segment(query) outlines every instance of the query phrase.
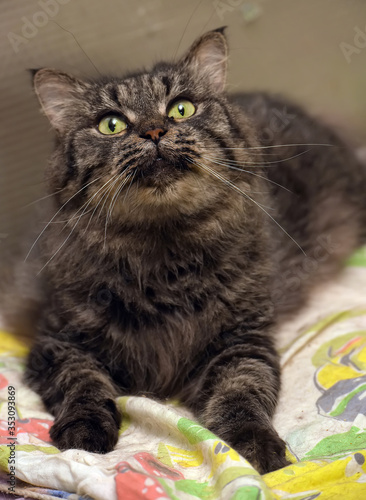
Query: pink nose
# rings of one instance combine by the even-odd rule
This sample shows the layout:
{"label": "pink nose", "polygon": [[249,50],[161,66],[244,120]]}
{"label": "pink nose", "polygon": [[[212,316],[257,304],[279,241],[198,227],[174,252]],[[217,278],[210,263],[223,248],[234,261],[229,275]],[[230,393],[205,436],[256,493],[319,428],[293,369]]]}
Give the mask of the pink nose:
{"label": "pink nose", "polygon": [[156,128],[156,129],[146,131],[143,137],[147,139],[151,139],[153,142],[157,143],[163,135],[167,132],[160,128]]}

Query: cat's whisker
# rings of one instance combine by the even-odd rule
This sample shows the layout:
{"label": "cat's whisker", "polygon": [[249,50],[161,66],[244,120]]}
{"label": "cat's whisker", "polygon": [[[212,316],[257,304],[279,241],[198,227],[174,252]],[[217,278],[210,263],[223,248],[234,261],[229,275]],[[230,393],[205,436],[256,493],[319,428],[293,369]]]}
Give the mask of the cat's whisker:
{"label": "cat's whisker", "polygon": [[[283,163],[283,162],[291,160],[303,155],[307,153],[311,150],[309,149],[308,149],[290,157],[285,158],[276,160],[274,161],[268,161],[257,163],[248,161],[238,162],[240,161],[230,160],[224,160],[231,164],[239,165],[243,165],[249,167],[249,168],[257,166],[258,167],[268,167],[269,165]],[[211,159],[210,155],[205,155],[206,158]]]}
{"label": "cat's whisker", "polygon": [[[115,177],[116,176],[113,176],[100,188],[94,194],[84,206],[85,206],[83,213],[79,216],[77,221],[72,228],[69,234],[65,239],[64,241],[52,256],[45,264],[40,270],[37,274],[37,277],[47,266],[55,257],[57,255],[67,242],[73,233],[81,218],[85,213],[85,211],[89,205],[98,193],[106,187]],[[81,210],[79,208],[78,212]]]}
{"label": "cat's whisker", "polygon": [[[122,174],[117,173],[112,176],[93,196],[90,201],[94,199],[94,198],[99,192],[104,190],[105,188],[105,192],[101,194],[100,198],[95,208],[90,210],[87,212],[83,213],[80,217],[83,215],[86,215],[86,213],[90,213],[91,210],[93,210],[92,216],[89,220],[87,228],[89,225],[91,220],[94,215],[95,212],[102,201],[104,198],[104,202],[102,206],[99,214],[98,219],[104,207],[109,194],[113,189],[113,188],[118,181],[120,177],[124,172],[120,173]],[[111,183],[112,182],[113,183],[109,186],[107,185]],[[81,210],[79,208],[78,212]]]}
{"label": "cat's whisker", "polygon": [[132,174],[126,177],[118,188],[111,201],[108,211],[106,221],[106,227],[108,223],[110,218],[111,218],[115,205],[120,194],[126,184],[130,178]]}
{"label": "cat's whisker", "polygon": [[266,177],[256,173],[242,169],[238,167],[230,166],[228,166],[228,168],[234,170],[247,173],[251,175],[255,176],[264,180],[267,182],[268,182],[279,187],[292,194],[294,194],[291,190],[280,184]]}
{"label": "cat's whisker", "polygon": [[176,50],[174,55],[173,60],[175,62],[178,53],[183,39],[191,20],[196,12],[200,6],[203,0],[200,0],[193,10],[184,29],[180,39]]}
{"label": "cat's whisker", "polygon": [[[207,165],[202,163],[197,160],[188,160],[194,165],[200,167],[222,182],[230,187],[234,190],[239,193],[245,197],[248,195],[232,182],[221,175],[213,169],[211,168]],[[265,208],[269,208],[271,207],[267,207]]]}
{"label": "cat's whisker", "polygon": [[[49,224],[65,224],[70,222],[78,217],[75,213],[70,219],[54,221]],[[90,213],[93,209],[93,207],[86,212],[82,215],[84,216]],[[42,222],[45,223],[47,222]]]}
{"label": "cat's whisker", "polygon": [[[80,216],[76,215],[82,210],[85,205],[85,203],[83,206],[78,209],[78,210],[73,216],[66,220],[54,221],[50,223],[53,224],[65,224],[70,222],[77,218],[82,217],[89,214],[91,212],[95,212],[96,208],[97,207],[93,207],[88,210],[81,215]],[[98,206],[104,197],[104,194],[101,199],[98,203],[97,206]]]}
{"label": "cat's whisker", "polygon": [[[252,155],[250,156],[254,156],[256,155],[260,157],[267,156],[277,156],[279,155],[278,151],[273,151],[251,150],[250,154]],[[217,151],[218,148],[216,147],[204,146],[205,150],[208,151],[212,150]],[[220,151],[226,150],[228,150],[231,148],[220,147]],[[247,148],[242,147],[244,148],[238,148],[244,150]]]}
{"label": "cat's whisker", "polygon": [[60,193],[66,189],[64,188],[62,189],[60,189],[55,192],[42,197],[27,204],[23,206],[23,208],[27,208],[46,199],[47,199]]}
{"label": "cat's whisker", "polygon": [[[188,161],[197,166],[201,166],[204,170],[209,169],[211,174],[216,177],[221,181],[230,186],[230,187],[238,192],[244,196],[247,196],[247,194],[239,188],[234,183],[220,175],[220,174],[206,165],[201,163],[198,165],[199,162],[197,160],[193,161],[189,159]],[[269,210],[274,210],[272,209],[274,208],[263,205],[258,202],[256,202],[260,207],[265,208]],[[263,192],[254,192],[252,191],[253,194],[263,194]]]}
{"label": "cat's whisker", "polygon": [[[108,209],[105,223],[104,236],[104,248],[106,247],[107,229],[108,223],[111,216],[116,202],[123,188],[131,177],[132,173],[128,173],[126,177],[122,182],[120,186],[117,188],[116,192],[112,198]],[[135,175],[136,171],[135,169],[135,173],[133,175]]]}
{"label": "cat's whisker", "polygon": [[57,250],[52,256],[40,270],[37,274],[37,276],[41,273],[54,258],[64,246],[69,239],[73,233],[80,220],[80,216],[78,220],[75,224],[71,230],[69,234],[64,241]]}
{"label": "cat's whisker", "polygon": [[133,184],[133,182],[137,172],[137,169],[135,169],[133,174],[132,177],[132,178],[126,193],[124,197],[124,201],[125,201],[127,197],[132,184]]}
{"label": "cat's whisker", "polygon": [[[89,200],[87,200],[73,215],[72,217],[65,221],[61,221],[65,224],[64,225],[61,231],[63,231],[70,223],[76,219],[78,223],[80,219],[86,215],[88,215],[93,209],[93,207],[86,211],[84,210],[83,209],[90,205]],[[56,224],[59,222],[57,221],[56,221],[51,224]],[[82,214],[78,215],[82,210]]]}
{"label": "cat's whisker", "polygon": [[102,205],[101,205],[97,219],[99,219],[101,216],[103,212],[105,206],[107,202],[109,195],[113,190],[114,186],[116,185],[123,174],[124,173],[118,173],[120,174],[116,174],[113,178],[114,178],[114,180],[110,187],[106,190],[106,192],[103,196],[104,200]]}
{"label": "cat's whisker", "polygon": [[[137,204],[136,202],[129,211],[130,215],[131,214],[137,209]],[[136,182],[136,191],[140,190],[139,189],[140,183],[140,179],[138,178]]]}
{"label": "cat's whisker", "polygon": [[26,256],[24,260],[24,262],[27,260],[33,249],[50,224],[51,224],[56,217],[67,204],[81,192],[85,189],[90,185],[99,180],[102,176],[100,176],[87,184],[84,186],[79,190],[64,203],[54,215],[46,225],[32,245]]}
{"label": "cat's whisker", "polygon": [[68,33],[71,35],[78,46],[87,58],[99,75],[101,75],[100,71],[98,69],[92,60],[81,45],[76,37],[74,33],[69,30],[68,30],[62,26],[54,20],[51,20],[51,23],[52,22],[58,26],[59,28]]}
{"label": "cat's whisker", "polygon": [[[259,146],[245,147],[247,146],[239,147],[223,147],[220,149],[241,150],[263,149],[275,148],[288,147],[298,147],[303,146],[307,147],[312,146],[335,147],[339,147],[332,144],[322,143],[293,143],[291,144],[279,144],[273,145]],[[213,148],[208,147],[205,148],[208,149],[218,149],[214,147],[211,147]]]}
{"label": "cat's whisker", "polygon": [[258,167],[259,168],[267,166],[268,163],[277,163],[277,161],[269,162],[263,161],[253,162],[242,160],[244,161],[238,161],[230,160],[224,157],[220,156],[205,155],[201,155],[203,159],[204,158],[209,161],[215,161],[217,160],[222,161],[228,164],[236,166],[244,166],[250,168],[254,168]]}
{"label": "cat's whisker", "polygon": [[121,184],[117,189],[111,200],[107,214],[106,222],[108,225],[108,222],[112,214],[115,204],[117,201],[118,197],[126,183],[131,177],[132,173],[128,173],[126,177],[122,182]]}
{"label": "cat's whisker", "polygon": [[215,177],[219,179],[225,184],[248,199],[261,209],[285,234],[289,237],[300,250],[306,257],[306,253],[293,237],[283,228],[273,216],[268,213],[263,206],[239,188],[229,180],[223,176],[206,165],[199,162],[195,160],[195,161],[189,159],[190,162],[206,171]]}
{"label": "cat's whisker", "polygon": [[208,157],[203,157],[206,158],[213,163],[217,164],[218,165],[226,167],[230,169],[235,170],[242,172],[244,172],[262,179],[283,189],[293,194],[291,190],[280,184],[268,178],[257,173],[240,168],[229,165],[225,162],[219,162]]}
{"label": "cat's whisker", "polygon": [[[117,175],[117,179],[112,183],[112,186],[106,187],[105,192],[100,198],[98,202],[92,211],[92,215],[90,217],[87,225],[84,231],[84,235],[88,230],[89,226],[99,206],[104,198],[107,197],[110,191],[118,180],[118,174],[116,174],[111,178],[114,179],[115,179]],[[102,209],[103,208],[101,208],[100,213]]]}
{"label": "cat's whisker", "polygon": [[128,175],[117,192],[117,196],[113,197],[115,198],[114,202],[112,199],[112,206],[110,206],[110,210],[109,213],[111,217],[111,215],[114,209],[114,207],[117,201],[118,197],[122,190],[125,185],[130,178],[131,180],[131,181],[128,188],[126,193],[124,197],[124,201],[125,201],[132,184],[136,174],[137,170],[136,168],[133,173],[132,175],[132,172],[128,174]]}
{"label": "cat's whisker", "polygon": [[[65,225],[63,229],[66,227],[67,227],[68,223],[69,223],[75,219],[78,219],[79,222],[80,218],[86,215],[92,211],[94,209],[92,208],[86,211],[82,209],[89,207],[90,201],[91,200],[87,200],[73,215],[70,219],[67,220]],[[101,190],[105,187],[107,183],[105,183],[100,190]],[[80,215],[77,214],[83,210],[83,213]],[[96,194],[100,191],[98,190]],[[92,200],[94,197],[93,195]]]}

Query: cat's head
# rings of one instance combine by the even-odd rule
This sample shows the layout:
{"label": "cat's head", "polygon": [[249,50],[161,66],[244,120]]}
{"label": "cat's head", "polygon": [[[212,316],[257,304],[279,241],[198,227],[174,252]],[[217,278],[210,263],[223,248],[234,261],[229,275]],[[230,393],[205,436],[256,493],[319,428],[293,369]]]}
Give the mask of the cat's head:
{"label": "cat's head", "polygon": [[214,206],[225,199],[240,198],[239,190],[232,192],[230,182],[246,192],[256,180],[237,168],[251,157],[251,150],[244,147],[256,145],[254,131],[226,99],[224,91],[227,65],[227,43],[222,29],[206,33],[198,39],[177,63],[158,63],[151,71],[138,73],[122,78],[105,78],[94,81],[82,81],[62,72],[43,68],[34,73],[34,87],[43,109],[57,135],[56,147],[47,175],[51,191],[59,191],[57,199],[64,212],[73,211],[80,215],[96,213],[103,218],[127,217],[137,222],[191,215]]}

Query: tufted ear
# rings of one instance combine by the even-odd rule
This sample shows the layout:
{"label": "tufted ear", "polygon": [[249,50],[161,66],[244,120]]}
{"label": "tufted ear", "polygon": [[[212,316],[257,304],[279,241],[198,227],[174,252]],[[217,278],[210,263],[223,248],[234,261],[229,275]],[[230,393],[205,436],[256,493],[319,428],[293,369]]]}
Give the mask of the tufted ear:
{"label": "tufted ear", "polygon": [[226,83],[226,79],[228,52],[227,42],[224,33],[224,27],[208,32],[195,41],[187,53],[183,58],[182,62],[190,67],[198,76],[200,75],[208,80],[213,89],[218,92],[222,92]]}
{"label": "tufted ear", "polygon": [[66,129],[70,119],[75,115],[75,110],[79,108],[82,104],[84,92],[89,85],[63,72],[45,68],[44,69],[32,70],[34,89],[43,109],[51,124],[58,132],[63,133]]}

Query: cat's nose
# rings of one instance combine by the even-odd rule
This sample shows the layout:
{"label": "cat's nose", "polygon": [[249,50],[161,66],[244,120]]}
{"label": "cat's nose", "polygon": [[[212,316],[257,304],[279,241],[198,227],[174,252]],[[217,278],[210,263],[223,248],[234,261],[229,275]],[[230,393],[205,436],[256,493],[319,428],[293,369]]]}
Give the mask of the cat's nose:
{"label": "cat's nose", "polygon": [[156,129],[146,131],[141,137],[152,140],[156,145],[159,142],[160,138],[164,136],[166,134],[166,130],[164,130],[160,128],[156,128]]}

